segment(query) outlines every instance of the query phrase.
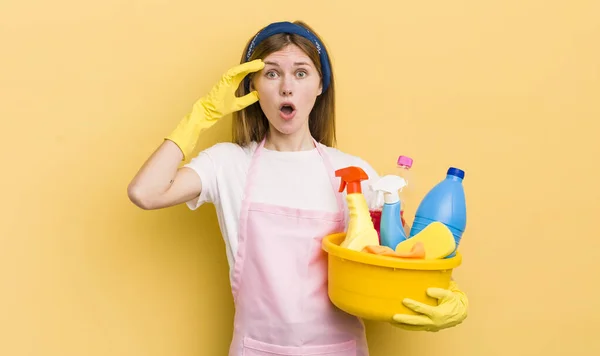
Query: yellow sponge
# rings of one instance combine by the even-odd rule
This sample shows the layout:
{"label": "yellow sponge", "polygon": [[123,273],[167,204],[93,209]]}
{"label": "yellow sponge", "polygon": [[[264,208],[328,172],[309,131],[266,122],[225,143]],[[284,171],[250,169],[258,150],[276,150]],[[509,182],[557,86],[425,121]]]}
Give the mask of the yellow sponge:
{"label": "yellow sponge", "polygon": [[443,258],[451,254],[456,249],[456,244],[451,231],[441,222],[433,222],[417,234],[397,245],[395,251],[398,253],[405,253],[410,251],[416,243],[421,242],[423,243],[425,250],[425,259],[438,259]]}

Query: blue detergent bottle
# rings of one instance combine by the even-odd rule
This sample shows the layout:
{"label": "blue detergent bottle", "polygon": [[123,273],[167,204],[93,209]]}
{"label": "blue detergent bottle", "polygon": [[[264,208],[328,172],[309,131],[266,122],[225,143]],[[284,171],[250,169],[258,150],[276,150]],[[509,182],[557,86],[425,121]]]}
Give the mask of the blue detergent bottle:
{"label": "blue detergent bottle", "polygon": [[463,170],[454,167],[450,167],[447,172],[446,178],[434,186],[427,194],[421,202],[416,212],[414,221],[409,235],[411,238],[433,222],[438,221],[443,223],[449,228],[453,235],[456,243],[456,249],[449,255],[446,258],[454,257],[458,248],[463,233],[466,227],[466,202],[463,181],[465,174]]}

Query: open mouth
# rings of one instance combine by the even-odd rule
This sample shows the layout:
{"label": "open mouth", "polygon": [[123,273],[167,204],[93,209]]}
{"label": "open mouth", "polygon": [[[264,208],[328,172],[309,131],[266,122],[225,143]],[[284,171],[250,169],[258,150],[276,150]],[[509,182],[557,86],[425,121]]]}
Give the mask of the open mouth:
{"label": "open mouth", "polygon": [[293,104],[289,103],[285,103],[280,106],[280,115],[283,119],[288,120],[294,117],[296,110],[295,106]]}
{"label": "open mouth", "polygon": [[283,104],[282,106],[281,104],[280,111],[283,113],[287,115],[291,114],[294,110],[295,112],[295,106],[294,108],[293,104]]}

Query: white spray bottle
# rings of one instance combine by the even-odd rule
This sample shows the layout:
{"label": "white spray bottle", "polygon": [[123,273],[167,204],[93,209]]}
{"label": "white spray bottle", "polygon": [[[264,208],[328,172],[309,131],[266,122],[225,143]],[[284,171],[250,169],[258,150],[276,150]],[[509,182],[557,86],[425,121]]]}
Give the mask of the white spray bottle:
{"label": "white spray bottle", "polygon": [[385,175],[375,182],[371,184],[371,188],[379,194],[384,194],[384,204],[382,210],[380,229],[380,238],[382,246],[386,246],[394,250],[398,244],[408,238],[403,227],[401,219],[401,202],[399,196],[399,192],[406,184],[405,178],[395,175]]}

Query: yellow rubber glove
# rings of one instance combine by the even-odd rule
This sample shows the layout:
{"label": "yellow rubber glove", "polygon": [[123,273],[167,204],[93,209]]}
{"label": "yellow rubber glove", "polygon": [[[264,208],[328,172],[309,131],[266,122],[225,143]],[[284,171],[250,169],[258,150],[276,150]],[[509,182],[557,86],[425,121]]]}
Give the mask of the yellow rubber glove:
{"label": "yellow rubber glove", "polygon": [[200,133],[211,126],[219,119],[233,112],[238,111],[258,101],[258,93],[254,91],[242,97],[237,97],[235,93],[240,83],[249,73],[256,72],[264,68],[264,63],[259,59],[238,65],[230,69],[223,75],[221,79],[211,90],[208,94],[195,102],[190,113],[183,118],[175,129],[166,139],[173,141],[182,150],[185,161],[195,148]]}
{"label": "yellow rubber glove", "polygon": [[408,307],[421,315],[415,315],[397,314],[393,316],[393,325],[406,330],[417,331],[437,331],[455,326],[461,323],[467,317],[468,301],[467,297],[452,280],[448,289],[430,288],[427,290],[427,294],[432,297],[438,299],[438,306],[432,306],[409,299],[404,299],[403,304]]}

